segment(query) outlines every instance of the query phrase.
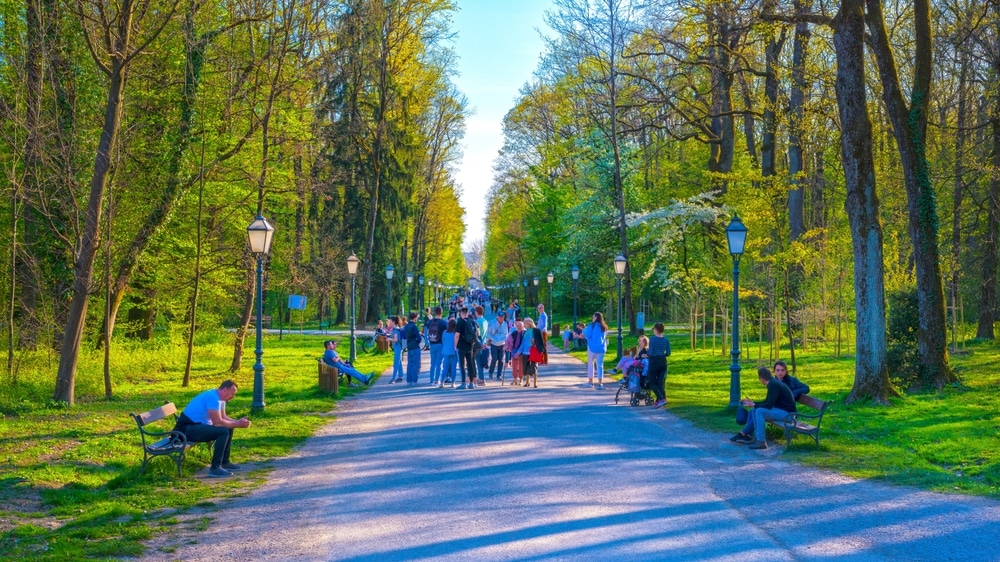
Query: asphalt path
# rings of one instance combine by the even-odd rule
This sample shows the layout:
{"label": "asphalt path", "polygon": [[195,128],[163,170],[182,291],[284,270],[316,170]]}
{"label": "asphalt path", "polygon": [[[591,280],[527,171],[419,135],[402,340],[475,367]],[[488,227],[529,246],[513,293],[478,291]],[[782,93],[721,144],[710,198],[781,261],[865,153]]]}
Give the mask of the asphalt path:
{"label": "asphalt path", "polygon": [[[365,392],[337,403],[336,418],[290,456],[273,462],[265,486],[212,512],[206,531],[178,530],[153,541],[147,560],[323,560],[384,562],[402,560],[562,560],[585,561],[660,560],[1000,560],[1000,503],[986,499],[934,493],[854,479],[782,461],[779,446],[760,453],[729,442],[727,436],[701,430],[663,410],[614,404],[614,383],[601,392],[587,387],[584,366],[573,357],[554,351],[541,371],[537,390],[493,383],[473,391],[429,387],[426,356],[420,386],[390,385],[386,375]],[[222,480],[223,485],[238,485],[239,480]]]}

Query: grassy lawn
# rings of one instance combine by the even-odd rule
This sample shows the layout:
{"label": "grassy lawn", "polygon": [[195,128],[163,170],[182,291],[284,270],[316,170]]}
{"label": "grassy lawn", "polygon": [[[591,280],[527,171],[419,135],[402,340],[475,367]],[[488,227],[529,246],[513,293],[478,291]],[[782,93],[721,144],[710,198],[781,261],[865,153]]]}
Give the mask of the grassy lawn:
{"label": "grassy lawn", "polygon": [[[115,351],[112,360],[114,399],[104,400],[102,355],[96,351],[82,358],[77,377],[77,406],[68,409],[46,401],[52,394],[55,366],[47,356],[25,357],[18,380],[0,393],[0,559],[73,560],[88,557],[136,556],[142,553],[140,541],[150,538],[156,530],[178,523],[178,514],[195,507],[209,514],[219,500],[250,491],[262,482],[268,460],[285,455],[331,418],[324,414],[334,408],[337,398],[318,390],[316,360],[322,353],[323,336],[283,335],[264,339],[265,411],[251,414],[253,339],[248,337],[243,366],[235,376],[226,371],[232,356],[231,335],[215,335],[198,344],[189,388],[181,388],[185,358],[184,349],[164,342]],[[237,432],[231,456],[236,463],[253,462],[265,468],[240,475],[237,479],[213,480],[191,477],[211,462],[207,446],[198,445],[189,450],[184,466],[185,477],[178,480],[172,459],[153,459],[143,475],[139,475],[142,456],[138,431],[128,412],[142,412],[173,400],[180,410],[199,391],[218,386],[226,378],[234,378],[241,388],[226,410],[234,419],[249,414],[255,425]],[[356,365],[362,372],[381,371],[391,365],[391,355],[364,355],[360,350]],[[338,347],[346,358],[350,346],[345,342]],[[364,391],[341,388],[341,396]],[[31,378],[27,372],[46,373]],[[160,422],[163,431],[171,425]]]}
{"label": "grassy lawn", "polygon": [[[822,346],[796,350],[797,369],[794,375],[811,387],[810,395],[832,403],[823,419],[819,449],[810,438],[798,436],[783,457],[814,466],[829,468],[851,476],[917,486],[938,491],[966,493],[1000,498],[1000,348],[996,342],[970,342],[966,353],[950,357],[962,384],[947,387],[940,393],[905,394],[886,407],[869,404],[844,404],[854,379],[854,355],[836,358],[831,347]],[[669,411],[703,428],[719,432],[722,439],[738,431],[733,410],[728,409],[731,359],[727,350],[691,350],[687,336],[669,334],[672,347],[666,386]],[[756,377],[756,347],[747,351],[754,359],[742,361],[741,394],[759,401],[766,394]],[[613,368],[617,341],[611,336],[605,369]],[[625,348],[635,345],[636,338],[625,337]],[[586,352],[571,352],[585,362]],[[789,362],[787,349],[782,349],[782,358]]]}

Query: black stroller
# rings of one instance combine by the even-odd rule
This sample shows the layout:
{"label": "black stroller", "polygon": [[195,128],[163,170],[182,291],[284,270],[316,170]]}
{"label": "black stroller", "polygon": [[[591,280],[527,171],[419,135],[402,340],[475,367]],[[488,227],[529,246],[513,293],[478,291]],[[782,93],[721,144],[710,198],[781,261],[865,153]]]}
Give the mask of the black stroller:
{"label": "black stroller", "polygon": [[647,406],[654,404],[656,400],[649,383],[648,377],[643,362],[639,360],[635,360],[626,368],[619,387],[615,396],[615,405],[628,396],[630,406],[638,406],[643,400]]}

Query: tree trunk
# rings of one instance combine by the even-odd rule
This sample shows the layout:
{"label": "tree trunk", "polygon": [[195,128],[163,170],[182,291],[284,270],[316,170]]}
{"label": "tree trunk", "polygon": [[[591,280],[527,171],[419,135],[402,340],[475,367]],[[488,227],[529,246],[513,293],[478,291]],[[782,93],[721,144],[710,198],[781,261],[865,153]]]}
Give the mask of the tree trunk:
{"label": "tree trunk", "polygon": [[848,397],[848,402],[869,398],[878,403],[887,404],[889,397],[895,394],[889,382],[886,360],[886,311],[884,291],[883,238],[880,221],[872,147],[871,123],[868,117],[865,78],[864,39],[864,13],[863,0],[842,0],[840,10],[833,20],[837,64],[836,92],[842,132],[841,145],[847,195],[845,207],[849,220],[853,247],[856,321],[856,357],[854,385]]}
{"label": "tree trunk", "polygon": [[[805,76],[806,55],[811,34],[808,23],[799,21],[796,25],[793,41],[792,82],[789,100],[789,145],[788,149],[790,188],[788,198],[790,238],[793,242],[797,240],[805,233],[804,206],[804,165],[802,139],[802,128],[805,98],[805,92],[808,86]],[[810,0],[806,0],[806,5],[802,6],[802,0],[795,0],[796,13],[808,14],[811,10]]]}
{"label": "tree trunk", "polygon": [[909,108],[903,97],[894,56],[889,41],[879,0],[867,0],[867,21],[874,57],[878,65],[884,100],[896,139],[906,188],[910,236],[913,242],[913,257],[916,274],[919,309],[918,352],[921,366],[921,378],[924,384],[940,389],[946,384],[957,380],[948,363],[947,348],[947,329],[943,283],[938,245],[938,220],[936,196],[926,155],[926,127],[932,75],[932,45],[929,0],[916,0],[913,5],[915,39],[914,44],[914,77],[912,82]]}
{"label": "tree trunk", "polygon": [[998,95],[994,107],[994,114],[991,119],[992,139],[992,171],[987,200],[988,206],[986,236],[981,249],[982,262],[977,337],[987,339],[994,339],[993,325],[996,319],[997,295],[997,275],[998,259],[997,252],[1000,252],[1000,95]]}

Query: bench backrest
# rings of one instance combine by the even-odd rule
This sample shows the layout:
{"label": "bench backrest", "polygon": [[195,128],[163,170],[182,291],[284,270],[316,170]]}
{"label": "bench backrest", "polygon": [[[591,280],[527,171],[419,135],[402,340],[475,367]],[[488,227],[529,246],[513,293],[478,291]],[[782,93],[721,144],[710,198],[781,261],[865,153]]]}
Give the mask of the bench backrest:
{"label": "bench backrest", "polygon": [[825,411],[828,403],[807,395],[806,394],[798,395],[797,402],[821,412]]}
{"label": "bench backrest", "polygon": [[177,409],[174,403],[169,402],[160,407],[134,416],[137,422],[144,426],[144,425],[164,419],[168,416],[176,414]]}

